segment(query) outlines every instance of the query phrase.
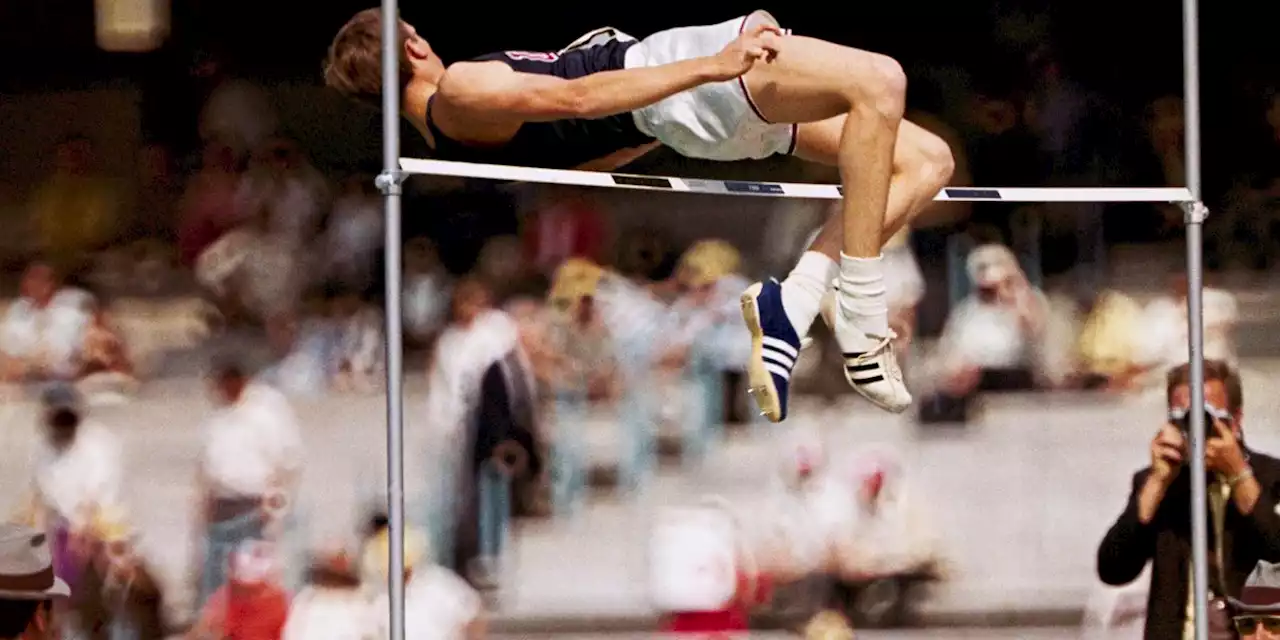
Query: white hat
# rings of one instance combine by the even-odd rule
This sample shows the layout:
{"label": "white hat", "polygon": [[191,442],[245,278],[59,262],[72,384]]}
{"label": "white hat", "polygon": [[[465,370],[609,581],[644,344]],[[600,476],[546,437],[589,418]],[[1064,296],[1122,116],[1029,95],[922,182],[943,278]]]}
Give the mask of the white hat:
{"label": "white hat", "polygon": [[70,597],[70,590],[67,584],[55,575],[48,540],[45,534],[23,526],[11,524],[0,524],[0,598],[15,600],[48,600],[58,597]]}

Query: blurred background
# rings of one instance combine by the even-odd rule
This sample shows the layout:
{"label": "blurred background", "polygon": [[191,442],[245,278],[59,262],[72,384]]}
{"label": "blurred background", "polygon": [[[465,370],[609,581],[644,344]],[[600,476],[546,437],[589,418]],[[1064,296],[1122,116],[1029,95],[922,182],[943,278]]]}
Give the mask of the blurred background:
{"label": "blurred background", "polygon": [[[787,272],[831,203],[486,183],[423,176],[408,181],[405,205],[406,481],[416,561],[466,581],[494,630],[520,634],[651,629],[663,612],[650,593],[652,528],[662,510],[713,494],[749,513],[770,540],[771,590],[754,611],[759,626],[790,627],[824,607],[842,609],[859,628],[925,626],[924,638],[975,625],[1080,627],[1087,607],[1104,617],[1144,599],[1145,587],[1106,589],[1095,578],[1095,552],[1164,418],[1164,370],[1186,360],[1181,210],[1163,205],[937,204],[887,248],[894,319],[917,404],[907,416],[883,415],[850,395],[823,327],[802,359],[790,421],[779,427],[758,420],[745,394],[737,296],[751,280]],[[82,540],[72,561],[108,576],[119,563],[129,565],[127,587],[100,588],[69,620],[150,610],[154,638],[212,621],[220,586],[255,574],[242,540],[264,538],[279,546],[272,581],[286,594],[354,575],[375,586],[385,483],[382,205],[371,179],[380,169],[380,116],[323,89],[319,66],[334,32],[366,2],[0,0],[0,201],[3,316],[0,320],[0,508]],[[1184,186],[1181,13],[1169,2],[967,0],[922,7],[889,2],[765,7],[794,31],[897,56],[909,74],[908,116],[953,144],[957,186]],[[1280,446],[1272,383],[1280,368],[1280,280],[1274,272],[1280,217],[1280,57],[1270,43],[1279,5],[1206,3],[1201,12],[1207,294],[1207,355],[1237,364],[1244,381],[1250,447],[1265,453]],[[553,50],[606,24],[639,36],[668,27],[717,22],[758,7],[723,3],[408,4],[400,9],[448,62],[503,49]],[[787,159],[712,165],[657,151],[625,171],[697,177],[835,182],[835,173]],[[530,381],[508,430],[493,434],[457,382],[477,360],[505,362]],[[208,475],[213,467],[253,485],[242,458],[273,463],[265,530],[228,525]],[[71,446],[51,435],[59,403],[39,393],[51,380],[75,386],[80,427]],[[426,157],[423,141],[406,126],[403,156]],[[208,435],[226,422],[253,426],[236,440]],[[845,491],[805,498],[817,476]],[[249,407],[259,387],[279,392]]]}

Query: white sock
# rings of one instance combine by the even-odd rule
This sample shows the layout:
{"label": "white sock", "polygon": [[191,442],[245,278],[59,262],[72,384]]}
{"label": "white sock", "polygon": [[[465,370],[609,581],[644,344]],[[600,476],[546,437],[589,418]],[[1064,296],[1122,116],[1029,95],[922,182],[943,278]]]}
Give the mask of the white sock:
{"label": "white sock", "polygon": [[887,315],[888,311],[886,289],[883,273],[882,256],[871,258],[856,258],[842,254],[839,273],[840,290],[838,298],[840,311],[856,328],[864,333],[879,337],[886,337],[889,331]]}
{"label": "white sock", "polygon": [[808,332],[820,311],[822,299],[839,270],[838,265],[832,259],[821,253],[807,250],[781,285],[781,297],[785,313],[799,336],[803,338]]}

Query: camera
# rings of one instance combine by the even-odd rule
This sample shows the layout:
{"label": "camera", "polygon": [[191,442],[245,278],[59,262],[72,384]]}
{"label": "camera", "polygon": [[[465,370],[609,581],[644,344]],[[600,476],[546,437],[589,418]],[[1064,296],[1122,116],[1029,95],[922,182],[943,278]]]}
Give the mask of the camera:
{"label": "camera", "polygon": [[[1215,420],[1220,420],[1229,425],[1232,420],[1231,414],[1227,411],[1205,403],[1205,431],[1206,439],[1211,439],[1219,437],[1213,426]],[[1169,421],[1178,428],[1186,439],[1190,441],[1190,409],[1178,408],[1172,408],[1169,412]]]}

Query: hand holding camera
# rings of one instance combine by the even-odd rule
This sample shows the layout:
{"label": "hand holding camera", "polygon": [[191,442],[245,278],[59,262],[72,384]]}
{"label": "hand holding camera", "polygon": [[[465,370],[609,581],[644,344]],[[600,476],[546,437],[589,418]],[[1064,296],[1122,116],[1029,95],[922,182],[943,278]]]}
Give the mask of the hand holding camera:
{"label": "hand holding camera", "polygon": [[[1229,478],[1233,478],[1244,472],[1248,467],[1243,448],[1231,427],[1232,418],[1229,412],[1210,405],[1205,405],[1206,440],[1205,444],[1206,468]],[[1152,476],[1168,485],[1177,474],[1190,451],[1190,411],[1184,408],[1176,408],[1169,411],[1169,421],[1159,432],[1151,444],[1152,466]]]}

